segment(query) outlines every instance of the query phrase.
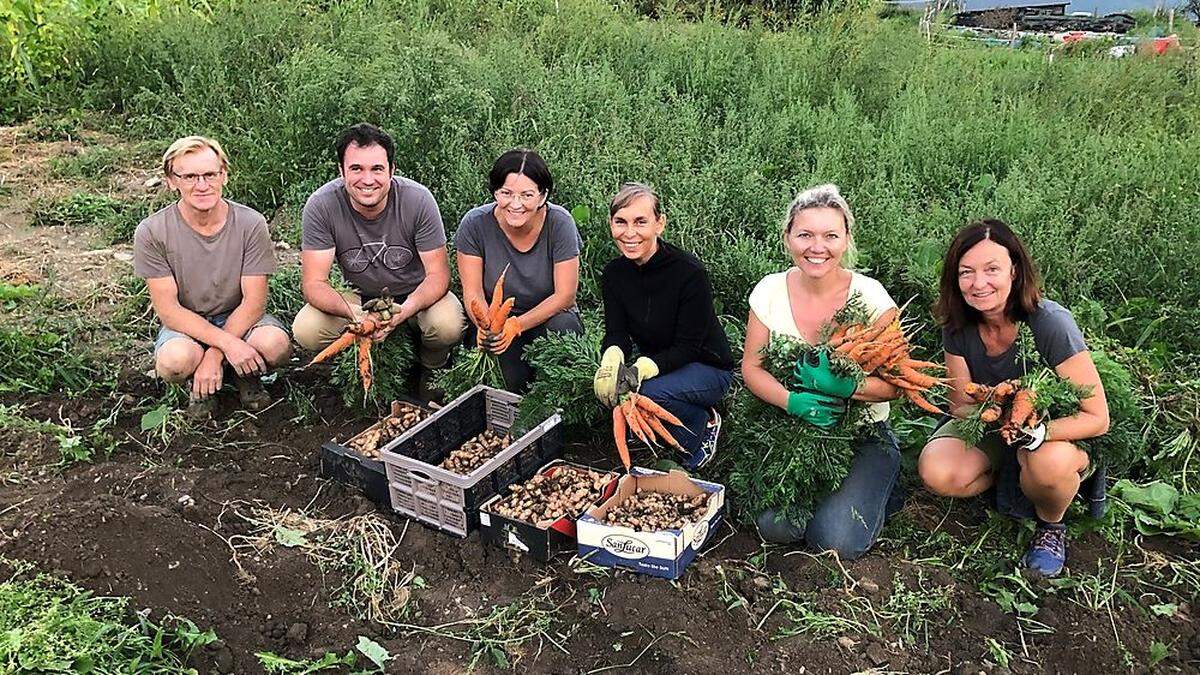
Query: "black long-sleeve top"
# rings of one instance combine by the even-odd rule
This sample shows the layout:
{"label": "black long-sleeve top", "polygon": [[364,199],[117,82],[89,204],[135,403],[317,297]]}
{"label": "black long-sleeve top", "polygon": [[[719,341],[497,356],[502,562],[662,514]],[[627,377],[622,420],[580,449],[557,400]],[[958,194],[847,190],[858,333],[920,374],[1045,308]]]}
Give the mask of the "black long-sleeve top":
{"label": "black long-sleeve top", "polygon": [[662,375],[695,361],[726,370],[733,370],[734,362],[728,340],[718,321],[713,303],[713,292],[706,270],[697,258],[660,239],[656,253],[642,265],[622,256],[610,261],[603,270],[600,282],[604,306],[605,331],[603,349],[616,344],[629,356],[635,344],[640,355],[648,357],[658,365]]}

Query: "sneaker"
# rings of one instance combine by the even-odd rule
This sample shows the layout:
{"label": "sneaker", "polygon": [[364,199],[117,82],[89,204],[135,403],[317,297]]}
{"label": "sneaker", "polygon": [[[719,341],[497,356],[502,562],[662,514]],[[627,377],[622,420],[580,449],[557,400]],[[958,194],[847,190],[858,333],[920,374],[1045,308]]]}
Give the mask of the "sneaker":
{"label": "sneaker", "polygon": [[710,409],[710,416],[699,448],[687,463],[690,470],[698,470],[710,463],[715,456],[717,450],[718,440],[722,422],[722,418],[715,409]]}
{"label": "sneaker", "polygon": [[264,387],[259,376],[248,377],[234,376],[234,380],[238,393],[239,401],[243,408],[249,412],[260,412],[271,404],[272,399]]}
{"label": "sneaker", "polygon": [[1052,578],[1061,573],[1065,565],[1067,557],[1066,526],[1061,523],[1047,523],[1039,522],[1036,529],[1029,549],[1022,559],[1022,565],[1028,571],[1045,578]]}
{"label": "sneaker", "polygon": [[187,408],[185,409],[184,416],[188,421],[195,423],[204,422],[213,418],[216,408],[216,397],[214,395],[201,399],[190,398]]}

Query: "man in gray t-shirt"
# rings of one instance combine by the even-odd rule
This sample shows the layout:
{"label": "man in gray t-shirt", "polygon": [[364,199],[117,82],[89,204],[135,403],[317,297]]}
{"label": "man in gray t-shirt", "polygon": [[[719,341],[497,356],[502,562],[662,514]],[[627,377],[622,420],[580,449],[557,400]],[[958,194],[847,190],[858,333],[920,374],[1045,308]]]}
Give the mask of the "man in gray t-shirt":
{"label": "man in gray t-shirt", "polygon": [[163,380],[177,383],[192,378],[190,416],[203,418],[212,414],[214,393],[221,387],[226,362],[234,369],[241,403],[250,410],[261,410],[271,401],[257,376],[286,361],[290,354],[290,343],[282,322],[264,312],[268,291],[267,277],[275,271],[274,249],[264,217],[252,209],[221,197],[229,163],[218,142],[199,136],[177,139],[163,156],[163,170],[168,187],[179,192],[179,200],[141,221],[134,235],[134,272],[145,279],[154,309],[162,324],[154,347],[155,369]]}
{"label": "man in gray t-shirt", "polygon": [[[307,303],[296,316],[292,329],[297,342],[310,351],[318,351],[340,336],[348,323],[363,318],[362,302],[387,292],[400,305],[392,320],[377,332],[376,339],[382,339],[403,323],[419,335],[419,360],[423,367],[419,395],[427,399],[436,395],[429,386],[429,371],[445,365],[452,347],[460,341],[466,322],[461,303],[449,290],[450,273],[447,257],[445,232],[438,206],[429,190],[415,181],[394,175],[394,142],[385,132],[367,123],[348,128],[336,143],[340,177],[319,188],[308,200],[302,213],[302,290]],[[329,279],[334,261],[354,291],[340,292],[332,287]]]}

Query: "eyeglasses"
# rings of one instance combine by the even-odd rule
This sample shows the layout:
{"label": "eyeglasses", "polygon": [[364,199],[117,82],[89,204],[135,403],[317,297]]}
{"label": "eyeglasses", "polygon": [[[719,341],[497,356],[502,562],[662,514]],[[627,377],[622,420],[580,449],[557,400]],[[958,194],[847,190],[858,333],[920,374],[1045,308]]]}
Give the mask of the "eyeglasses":
{"label": "eyeglasses", "polygon": [[195,185],[201,180],[211,185],[224,175],[224,170],[219,171],[200,173],[201,174],[194,173],[180,174],[172,172],[172,175],[182,184],[190,187]]}
{"label": "eyeglasses", "polygon": [[515,202],[525,204],[533,202],[541,196],[542,192],[527,191],[519,193],[515,193],[507,189],[503,188],[493,193],[498,201],[509,203]]}

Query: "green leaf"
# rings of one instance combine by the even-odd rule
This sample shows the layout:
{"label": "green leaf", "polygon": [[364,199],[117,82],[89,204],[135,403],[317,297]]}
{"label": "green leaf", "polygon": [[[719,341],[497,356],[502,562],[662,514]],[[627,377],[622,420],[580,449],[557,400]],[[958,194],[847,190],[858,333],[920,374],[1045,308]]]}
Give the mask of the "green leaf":
{"label": "green leaf", "polygon": [[1158,481],[1139,486],[1126,479],[1122,479],[1113,487],[1113,494],[1121,500],[1132,506],[1161,515],[1167,515],[1172,513],[1179,497],[1178,490],[1171,485]]}
{"label": "green leaf", "polygon": [[163,423],[169,413],[169,405],[163,404],[143,414],[140,420],[140,431],[145,432],[160,427]]}
{"label": "green leaf", "polygon": [[581,225],[589,221],[591,216],[590,208],[586,205],[580,204],[572,208],[570,212],[577,225]]}
{"label": "green leaf", "polygon": [[276,542],[285,547],[295,547],[302,546],[308,543],[304,533],[298,530],[278,525],[273,529],[273,535]]}
{"label": "green leaf", "polygon": [[1170,652],[1168,646],[1158,640],[1151,643],[1149,650],[1149,661],[1148,665],[1152,667],[1166,658]]}
{"label": "green leaf", "polygon": [[1179,607],[1176,603],[1163,603],[1149,606],[1152,614],[1159,616],[1170,617],[1175,615]]}
{"label": "green leaf", "polygon": [[364,636],[359,636],[356,647],[360,652],[374,663],[381,671],[384,670],[386,663],[393,658],[390,653],[386,648],[369,638]]}
{"label": "green leaf", "polygon": [[488,649],[491,657],[497,666],[502,669],[510,669],[510,664],[507,655],[504,650],[496,646],[490,646]]}

